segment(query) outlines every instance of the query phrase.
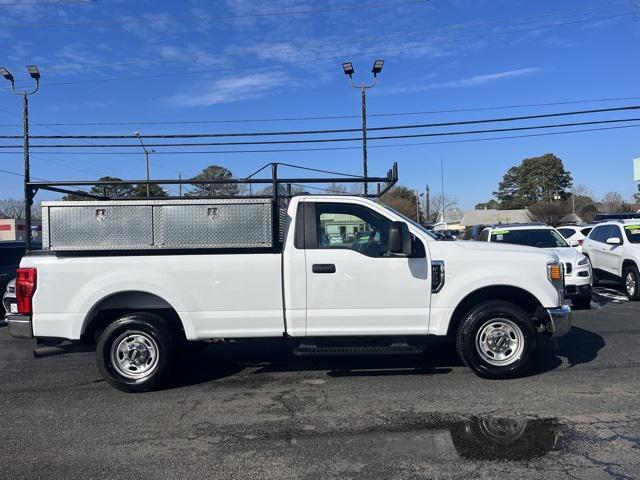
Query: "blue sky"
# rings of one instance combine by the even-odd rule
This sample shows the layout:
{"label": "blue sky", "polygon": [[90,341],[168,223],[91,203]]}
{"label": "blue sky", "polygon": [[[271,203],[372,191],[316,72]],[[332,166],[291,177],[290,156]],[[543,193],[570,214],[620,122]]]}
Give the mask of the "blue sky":
{"label": "blue sky", "polygon": [[[32,123],[134,123],[125,125],[92,125],[32,126],[32,135],[224,132],[358,128],[359,118],[167,125],[150,125],[138,122],[239,120],[360,115],[359,92],[350,88],[340,66],[342,61],[353,61],[358,81],[368,81],[372,60],[382,57],[386,62],[377,86],[368,95],[368,113],[441,112],[368,118],[369,127],[468,120],[640,104],[640,11],[635,1],[536,0],[432,0],[427,2],[394,0],[271,0],[185,0],[180,2],[143,0],[101,0],[41,5],[59,0],[0,0],[0,64],[12,71],[22,85],[29,85],[24,65],[37,64],[42,72],[42,88],[31,100]],[[505,171],[525,158],[551,152],[559,156],[573,175],[575,184],[587,186],[597,197],[614,190],[630,198],[636,188],[632,177],[632,159],[640,156],[640,127],[593,132],[475,142],[438,143],[536,132],[473,135],[369,142],[370,175],[382,174],[397,160],[402,184],[422,190],[428,182],[434,195],[440,193],[440,158],[445,163],[445,190],[465,209],[489,198]],[[151,174],[155,179],[194,175],[208,164],[223,165],[242,177],[271,160],[355,173],[361,172],[361,154],[357,142],[336,144],[290,145],[283,148],[355,147],[347,150],[264,153],[161,154],[178,148],[160,147],[151,158]],[[49,179],[87,179],[109,174],[127,178],[143,178],[145,171],[141,148],[103,150],[101,155],[92,155],[96,150],[67,148],[32,154],[32,176]],[[21,99],[2,88],[0,96],[0,135],[20,134]],[[640,113],[631,111],[520,122],[518,126],[640,117]],[[21,178],[0,172],[0,198],[21,196]],[[499,109],[490,107],[629,97],[637,99]],[[1,169],[20,172],[22,153],[0,154]],[[492,128],[488,125],[432,129],[428,132]],[[199,150],[220,151],[226,147],[204,147]],[[39,199],[56,198],[55,194],[42,194]],[[280,12],[306,13],[271,15]],[[5,145],[17,142],[0,140]]]}

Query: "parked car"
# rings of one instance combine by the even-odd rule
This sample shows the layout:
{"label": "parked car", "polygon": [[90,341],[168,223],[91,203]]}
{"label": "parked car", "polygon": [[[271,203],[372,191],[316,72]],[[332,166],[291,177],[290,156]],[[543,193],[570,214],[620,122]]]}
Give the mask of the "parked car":
{"label": "parked car", "polygon": [[433,236],[434,235],[436,239],[441,240],[455,240],[458,238],[459,232],[454,230],[430,230]]}
{"label": "parked car", "polygon": [[16,296],[16,290],[15,288],[16,282],[15,278],[8,283],[2,299],[2,304],[6,315],[18,313],[17,307]]}
{"label": "parked car", "polygon": [[[0,241],[0,292],[5,292],[10,281],[16,277],[16,271],[25,252],[25,241]],[[40,242],[33,242],[32,247],[34,249],[41,249],[42,245]]]}
{"label": "parked car", "polygon": [[479,225],[474,225],[468,228],[465,233],[462,239],[465,240],[478,240],[480,235],[485,228],[489,225],[481,224],[477,224]]}
{"label": "parked car", "polygon": [[[514,245],[489,245],[478,242],[436,241],[432,232],[382,204],[363,197],[299,195],[290,199],[281,225],[272,199],[179,199],[126,202],[43,202],[45,223],[43,240],[48,250],[23,258],[16,282],[18,314],[8,316],[9,333],[18,338],[36,338],[40,344],[59,341],[88,342],[97,339],[97,364],[104,378],[115,387],[132,393],[158,387],[165,381],[179,346],[187,342],[222,338],[248,341],[262,337],[276,337],[295,344],[295,355],[420,353],[432,339],[455,338],[459,355],[478,376],[499,379],[521,375],[533,364],[537,332],[559,337],[571,330],[570,308],[564,305],[564,273],[557,256],[553,252]],[[339,244],[321,242],[344,223],[369,232],[367,239]],[[339,336],[341,345],[332,346]]]}
{"label": "parked car", "polygon": [[638,219],[640,219],[640,213],[636,212],[625,212],[621,213],[600,213],[596,214],[593,221],[598,223],[610,220]]}
{"label": "parked car", "polygon": [[593,227],[593,225],[586,225],[582,226],[574,225],[564,225],[556,229],[567,241],[571,246],[582,252],[582,246],[585,238],[586,238]]}
{"label": "parked car", "polygon": [[627,295],[632,300],[640,300],[640,278],[639,274],[640,258],[640,220],[612,220],[596,225],[583,244],[583,253],[588,257],[594,272],[595,279],[609,278],[618,281],[622,281]]}
{"label": "parked car", "polygon": [[560,233],[548,225],[544,224],[513,224],[486,228],[480,235],[480,240],[496,243],[507,243],[547,249],[555,253],[563,264],[565,275],[565,297],[571,300],[575,308],[590,308],[592,293],[592,271],[587,258],[569,245]]}

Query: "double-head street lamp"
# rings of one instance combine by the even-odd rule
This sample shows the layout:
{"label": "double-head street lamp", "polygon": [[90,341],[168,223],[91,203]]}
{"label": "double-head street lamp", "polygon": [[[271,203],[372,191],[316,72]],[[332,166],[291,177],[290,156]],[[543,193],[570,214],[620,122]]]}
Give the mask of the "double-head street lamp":
{"label": "double-head street lamp", "polygon": [[[147,183],[150,179],[149,160],[149,153],[155,153],[155,150],[148,150],[144,144],[142,140],[141,136],[139,132],[134,132],[134,134],[138,139],[143,149],[145,155],[146,165],[146,177]],[[148,183],[146,185],[146,193],[147,197],[150,197],[150,187]]]}
{"label": "double-head street lamp", "polygon": [[368,184],[366,180],[368,176],[367,153],[366,111],[366,90],[375,86],[377,81],[377,76],[382,70],[384,64],[384,60],[375,60],[371,71],[374,77],[372,82],[368,84],[354,84],[353,77],[355,72],[352,62],[347,62],[342,64],[343,71],[349,78],[351,86],[361,90],[362,116],[362,129],[363,151],[363,172],[365,180],[364,185],[364,194],[368,195]]}
{"label": "double-head street lamp", "polygon": [[33,89],[20,91],[16,89],[15,80],[12,74],[5,67],[0,67],[0,75],[10,82],[14,93],[23,97],[23,133],[24,139],[23,143],[24,147],[24,182],[25,188],[24,192],[25,198],[24,204],[25,212],[25,220],[26,228],[30,230],[25,232],[25,245],[27,253],[31,248],[31,210],[32,202],[31,187],[27,185],[30,181],[29,141],[28,97],[30,95],[34,94],[38,91],[40,83],[40,72],[35,65],[27,66],[28,73],[35,82],[35,86]]}

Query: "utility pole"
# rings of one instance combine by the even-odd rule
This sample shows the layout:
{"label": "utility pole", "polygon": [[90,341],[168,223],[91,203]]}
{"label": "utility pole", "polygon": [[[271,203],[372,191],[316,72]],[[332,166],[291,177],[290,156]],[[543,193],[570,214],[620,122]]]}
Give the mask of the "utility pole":
{"label": "utility pole", "polygon": [[[182,183],[180,183],[179,186],[179,197],[182,197]],[[179,180],[182,181],[181,171],[180,173],[179,171]]]}
{"label": "utility pole", "polygon": [[416,219],[417,223],[420,223],[420,205],[419,198],[420,198],[417,188],[414,192],[416,199]]}
{"label": "utility pole", "polygon": [[371,72],[373,73],[374,77],[373,81],[369,84],[354,84],[352,76],[355,73],[352,62],[347,62],[342,64],[343,71],[349,78],[351,86],[361,90],[362,131],[363,159],[364,192],[365,197],[368,193],[368,184],[367,180],[368,176],[368,164],[367,141],[366,107],[366,90],[375,86],[377,81],[377,76],[381,71],[384,64],[384,60],[376,60],[373,65]]}
{"label": "utility pole", "polygon": [[[146,167],[146,177],[147,183],[150,179],[149,160],[149,154],[155,152],[155,150],[148,150],[145,146],[143,142],[139,132],[134,132],[134,134],[138,139],[143,149],[145,155]],[[150,187],[148,183],[146,185],[146,194],[147,198],[150,197]]]}
{"label": "utility pole", "polygon": [[15,80],[11,73],[4,67],[0,67],[0,75],[10,82],[14,93],[23,97],[23,138],[24,174],[24,198],[25,220],[25,249],[27,253],[31,250],[31,238],[32,234],[31,227],[31,209],[33,201],[33,192],[31,188],[28,184],[30,181],[30,166],[29,143],[29,119],[28,96],[34,94],[38,91],[40,83],[40,72],[36,66],[31,65],[26,67],[30,76],[36,83],[35,87],[31,90],[17,91],[15,87]]}
{"label": "utility pole", "polygon": [[430,211],[430,190],[428,185],[426,185],[425,209],[426,215],[426,222],[430,221],[431,216]]}
{"label": "utility pole", "polygon": [[445,215],[445,201],[444,180],[444,175],[443,160],[441,157],[441,180],[442,202],[442,221],[444,226],[444,230],[446,230],[447,224],[446,226]]}

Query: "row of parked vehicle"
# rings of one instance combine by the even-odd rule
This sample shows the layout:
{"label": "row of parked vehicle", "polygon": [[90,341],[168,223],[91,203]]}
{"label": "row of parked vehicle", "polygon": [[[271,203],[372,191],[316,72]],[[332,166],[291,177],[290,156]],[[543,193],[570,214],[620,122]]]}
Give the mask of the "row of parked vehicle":
{"label": "row of parked vehicle", "polygon": [[556,229],[546,224],[539,223],[487,225],[478,225],[471,228],[464,239],[470,240],[532,246],[551,250],[556,254],[564,266],[565,280],[565,298],[571,299],[574,308],[589,308],[592,295],[592,285],[597,285],[601,279],[609,279],[622,283],[628,297],[632,300],[640,300],[640,291],[638,287],[640,280],[639,270],[640,262],[640,218],[612,218],[593,225],[566,225]]}

